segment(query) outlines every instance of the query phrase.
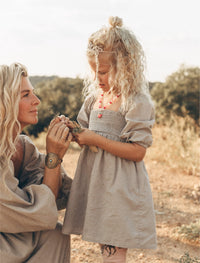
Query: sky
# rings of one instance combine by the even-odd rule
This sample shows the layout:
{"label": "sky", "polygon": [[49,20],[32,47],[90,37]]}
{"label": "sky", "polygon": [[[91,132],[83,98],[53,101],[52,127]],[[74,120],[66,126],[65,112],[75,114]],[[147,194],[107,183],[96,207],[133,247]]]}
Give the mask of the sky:
{"label": "sky", "polygon": [[109,16],[118,16],[122,18],[124,26],[132,30],[142,45],[146,55],[147,63],[147,77],[149,81],[165,81],[166,77],[179,69],[182,64],[191,67],[196,66],[200,67],[200,17],[199,13],[200,7],[200,0],[91,0],[0,0],[0,64],[10,64],[14,62],[19,62],[26,65],[28,69],[29,75],[56,75],[62,77],[83,77],[88,69],[86,57],[86,49],[89,36],[103,26],[108,24],[108,20]]}

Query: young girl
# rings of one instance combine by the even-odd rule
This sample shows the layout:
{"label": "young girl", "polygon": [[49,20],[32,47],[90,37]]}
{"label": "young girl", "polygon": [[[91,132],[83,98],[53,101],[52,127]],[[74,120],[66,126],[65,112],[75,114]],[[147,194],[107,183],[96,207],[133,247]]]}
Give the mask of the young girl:
{"label": "young girl", "polygon": [[78,121],[85,130],[76,136],[76,140],[80,145],[97,146],[98,152],[93,152],[87,147],[83,147],[79,160],[68,203],[63,229],[64,233],[82,235],[83,240],[95,242],[100,244],[104,262],[126,262],[127,248],[156,248],[156,237],[154,211],[151,191],[148,177],[143,160],[146,150],[152,143],[151,129],[154,122],[154,109],[150,97],[144,75],[144,54],[141,46],[132,32],[122,26],[122,20],[116,16],[109,19],[110,27],[104,27],[90,36],[87,51],[88,61],[94,75],[92,80],[86,79],[85,92],[87,96],[78,116]]}

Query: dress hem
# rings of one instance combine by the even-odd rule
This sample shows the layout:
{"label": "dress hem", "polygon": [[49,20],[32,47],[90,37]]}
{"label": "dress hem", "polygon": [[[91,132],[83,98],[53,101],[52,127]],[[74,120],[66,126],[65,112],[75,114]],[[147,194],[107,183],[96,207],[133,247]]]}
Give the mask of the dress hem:
{"label": "dress hem", "polygon": [[98,241],[98,240],[88,236],[83,235],[81,231],[67,231],[63,230],[62,232],[63,234],[74,235],[82,235],[82,240],[89,242],[97,243],[101,244],[112,245],[118,247],[132,249],[155,249],[157,248],[157,244],[155,244],[155,245],[151,243],[151,246],[145,245],[139,245],[139,244],[135,242],[135,244],[131,245],[130,244],[134,242],[130,241],[129,244],[128,244],[118,243],[118,241],[107,241],[109,240],[103,241]]}

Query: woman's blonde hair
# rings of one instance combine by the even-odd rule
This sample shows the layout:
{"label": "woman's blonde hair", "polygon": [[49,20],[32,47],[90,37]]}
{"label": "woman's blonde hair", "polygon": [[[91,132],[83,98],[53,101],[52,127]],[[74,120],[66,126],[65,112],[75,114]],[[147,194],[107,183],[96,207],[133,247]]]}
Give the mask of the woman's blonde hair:
{"label": "woman's blonde hair", "polygon": [[[122,27],[123,23],[121,18],[117,17],[110,17],[109,22],[110,26],[102,28],[90,36],[88,42],[87,55],[88,59],[95,58],[96,60],[96,72],[98,69],[98,59],[99,55],[105,53],[106,54],[110,53],[111,61],[111,68],[115,68],[115,75],[114,80],[109,80],[111,87],[111,92],[114,88],[116,94],[121,94],[122,102],[122,110],[126,111],[131,106],[133,106],[136,94],[141,93],[145,93],[149,95],[149,89],[148,84],[145,77],[145,57],[143,49],[141,45],[138,41],[133,33],[129,30],[124,27]],[[99,87],[94,82],[89,75],[85,78],[84,85],[83,94],[86,96],[92,94],[96,96],[98,92]]]}
{"label": "woman's blonde hair", "polygon": [[15,146],[15,142],[17,138],[20,133],[20,129],[21,129],[19,121],[18,123],[18,118],[20,95],[20,86],[22,77],[27,77],[28,75],[26,67],[19,63],[13,63],[11,66],[3,65],[0,66],[0,164],[1,168],[4,167],[8,167],[11,157],[16,150]]}

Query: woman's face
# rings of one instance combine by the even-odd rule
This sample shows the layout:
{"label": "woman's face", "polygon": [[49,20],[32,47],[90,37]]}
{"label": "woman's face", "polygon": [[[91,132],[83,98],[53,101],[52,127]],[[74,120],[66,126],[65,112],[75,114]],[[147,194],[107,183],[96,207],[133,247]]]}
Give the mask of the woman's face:
{"label": "woman's face", "polygon": [[36,95],[34,94],[34,90],[28,78],[26,77],[22,77],[20,91],[20,96],[21,96],[19,104],[19,108],[18,121],[19,121],[21,125],[21,129],[30,124],[36,124],[38,121],[38,113],[37,108],[40,102],[40,101]]}

